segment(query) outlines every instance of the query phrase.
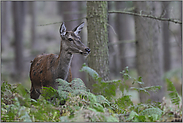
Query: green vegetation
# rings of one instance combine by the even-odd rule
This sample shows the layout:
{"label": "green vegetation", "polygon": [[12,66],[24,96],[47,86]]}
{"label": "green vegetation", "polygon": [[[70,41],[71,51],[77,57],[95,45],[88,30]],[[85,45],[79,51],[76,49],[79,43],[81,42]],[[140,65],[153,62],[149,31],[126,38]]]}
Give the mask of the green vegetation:
{"label": "green vegetation", "polygon": [[[51,87],[44,87],[44,88],[40,97],[37,101],[32,99],[30,99],[29,92],[25,87],[20,84],[8,84],[7,82],[3,82],[1,88],[1,121],[4,122],[88,122],[86,121],[93,122],[154,122],[171,121],[174,117],[175,114],[180,116],[182,116],[181,103],[181,99],[171,81],[167,78],[167,91],[170,91],[169,96],[171,100],[172,106],[168,105],[164,100],[162,103],[158,102],[152,102],[148,100],[146,104],[138,103],[139,104],[134,104],[131,99],[131,95],[127,94],[128,90],[133,90],[142,91],[146,93],[150,90],[154,90],[155,91],[160,88],[159,86],[143,87],[142,77],[134,78],[129,75],[128,67],[121,73],[123,76],[123,80],[102,81],[97,72],[84,64],[81,70],[87,72],[98,83],[93,85],[94,87],[94,91],[98,94],[94,94],[89,91],[82,80],[78,78],[76,78],[70,83],[61,79],[56,80],[62,85],[56,90]],[[126,83],[128,79],[132,80],[132,84],[138,83],[142,87],[129,87]],[[115,97],[117,93],[115,92],[118,88],[122,93],[122,97],[116,99]]]}

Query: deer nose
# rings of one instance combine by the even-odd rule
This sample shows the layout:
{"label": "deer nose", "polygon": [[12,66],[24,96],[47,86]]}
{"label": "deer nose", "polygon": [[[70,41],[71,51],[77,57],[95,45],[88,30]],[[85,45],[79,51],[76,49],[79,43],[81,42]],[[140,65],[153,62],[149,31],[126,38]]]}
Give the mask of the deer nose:
{"label": "deer nose", "polygon": [[86,48],[85,51],[87,51],[89,54],[91,50],[88,48]]}

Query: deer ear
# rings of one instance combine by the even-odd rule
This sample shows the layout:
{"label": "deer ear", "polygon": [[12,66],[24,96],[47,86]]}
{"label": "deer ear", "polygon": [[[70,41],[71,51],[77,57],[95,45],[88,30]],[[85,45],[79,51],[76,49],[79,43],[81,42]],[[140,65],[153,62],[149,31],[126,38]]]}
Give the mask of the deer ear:
{"label": "deer ear", "polygon": [[63,22],[60,27],[60,35],[62,36],[66,34],[66,28]]}
{"label": "deer ear", "polygon": [[78,35],[80,33],[84,26],[84,22],[82,22],[82,23],[72,30],[75,34],[76,35]]}

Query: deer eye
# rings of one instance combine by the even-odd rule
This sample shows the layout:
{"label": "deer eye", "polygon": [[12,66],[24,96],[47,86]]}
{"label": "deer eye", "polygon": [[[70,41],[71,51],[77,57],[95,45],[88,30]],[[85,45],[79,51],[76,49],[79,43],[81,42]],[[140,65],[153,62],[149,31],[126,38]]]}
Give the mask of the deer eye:
{"label": "deer eye", "polygon": [[72,38],[68,38],[69,41],[73,41],[73,39]]}

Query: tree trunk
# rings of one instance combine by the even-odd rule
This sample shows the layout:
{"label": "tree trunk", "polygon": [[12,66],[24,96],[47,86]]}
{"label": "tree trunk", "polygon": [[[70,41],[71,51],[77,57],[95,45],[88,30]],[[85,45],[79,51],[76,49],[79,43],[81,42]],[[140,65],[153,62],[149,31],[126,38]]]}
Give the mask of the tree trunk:
{"label": "tree trunk", "polygon": [[[180,31],[179,36],[179,46],[177,50],[178,50],[178,54],[179,58],[178,56],[178,62],[179,60],[181,64],[182,62],[182,52],[183,54],[182,49],[182,26],[180,23],[180,26],[179,31],[180,29],[179,33]],[[182,23],[182,1],[179,1],[179,3],[180,9],[179,7],[180,11],[180,19]]]}
{"label": "tree trunk", "polygon": [[[147,101],[147,99],[151,99],[151,101],[161,101],[165,93],[164,92],[164,84],[162,78],[162,74],[163,68],[161,62],[160,54],[161,54],[160,50],[161,46],[161,37],[158,22],[157,21],[152,19],[135,16],[135,26],[136,38],[137,42],[136,43],[137,63],[137,67],[138,75],[142,77],[144,84],[145,88],[147,86],[156,86],[158,85],[163,87],[159,90],[155,92],[149,90],[150,96],[145,93],[141,92],[140,95],[140,101],[143,102]],[[141,12],[147,14],[151,14],[155,15],[157,12],[157,5],[159,6],[160,3],[154,2],[134,2],[135,8],[135,12],[137,13]]]}
{"label": "tree trunk", "polygon": [[[164,52],[163,58],[164,62],[163,60],[164,64],[164,72],[166,72],[170,70],[171,66],[171,59],[170,48],[171,50],[170,45],[170,34],[169,29],[170,31],[169,26],[169,22],[163,22],[163,54]],[[163,1],[162,3],[163,7],[163,11],[165,11],[164,19],[165,18],[169,18],[169,4],[170,2]]]}
{"label": "tree trunk", "polygon": [[1,4],[1,12],[2,16],[1,23],[2,28],[0,29],[2,29],[1,32],[1,49],[2,53],[4,49],[5,50],[8,46],[10,42],[10,38],[12,34],[11,33],[10,22],[11,24],[10,20],[11,12],[10,13],[11,7],[11,2],[9,1],[2,1]]}
{"label": "tree trunk", "polygon": [[[88,65],[98,73],[103,79],[104,80],[109,80],[109,64],[108,57],[109,59],[108,48],[108,39],[107,20],[107,1],[87,1],[87,18],[88,42],[88,46],[91,50],[91,52],[88,57]],[[89,75],[89,80],[87,84],[87,85],[92,92],[93,92],[92,84],[96,83]]]}
{"label": "tree trunk", "polygon": [[23,50],[24,52],[23,47],[23,35],[24,29],[25,13],[24,2],[13,2],[13,7],[12,11],[13,9],[14,25],[14,34],[15,50],[15,64],[16,78],[19,80],[21,80],[24,74],[24,57]]}
{"label": "tree trunk", "polygon": [[[109,14],[108,17],[108,22],[110,26],[108,26],[108,29],[109,33],[108,31],[109,45],[109,65],[111,76],[112,77],[115,79],[116,77],[120,76],[120,71],[119,67],[118,67],[120,63],[118,59],[119,59],[118,56],[118,48],[116,44],[114,45],[116,38],[116,33],[115,35],[116,30],[115,32],[113,31],[117,29],[116,28],[115,19],[116,15],[114,14]],[[108,4],[108,9],[109,11],[114,10],[115,6],[113,3],[116,3],[113,1],[109,1]]]}
{"label": "tree trunk", "polygon": [[[117,28],[116,33],[117,31],[118,38],[118,42],[123,42],[121,41],[129,40],[129,28],[127,23],[129,23],[125,20],[128,18],[125,18],[129,15],[117,14],[116,20],[116,24],[115,22]],[[125,50],[126,52],[125,48],[126,44],[124,43],[120,43],[118,44],[119,54],[120,54],[119,57],[121,65],[120,66],[120,71],[124,70],[124,68],[125,68],[127,64],[126,65]],[[120,9],[121,11],[126,8],[125,2],[118,1],[117,3],[116,1],[116,8],[119,12]]]}
{"label": "tree trunk", "polygon": [[31,1],[30,3],[29,1],[30,8],[31,22],[31,47],[33,51],[35,50],[36,42],[36,28],[35,30],[36,26],[36,5],[35,1]]}

